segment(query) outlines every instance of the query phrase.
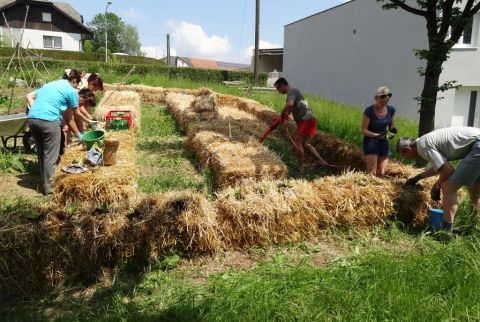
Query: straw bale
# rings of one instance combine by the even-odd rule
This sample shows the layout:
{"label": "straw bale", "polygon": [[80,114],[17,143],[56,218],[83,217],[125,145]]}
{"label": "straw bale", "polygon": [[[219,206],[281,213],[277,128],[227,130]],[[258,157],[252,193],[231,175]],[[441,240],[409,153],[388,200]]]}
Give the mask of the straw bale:
{"label": "straw bale", "polygon": [[154,87],[143,85],[119,85],[105,84],[105,90],[114,90],[116,89],[120,91],[133,91],[139,94],[142,101],[155,104],[165,104],[165,98],[167,90],[163,88],[159,87]]}
{"label": "straw bale", "polygon": [[166,95],[166,109],[174,118],[182,130],[186,131],[189,123],[190,123],[186,114],[190,111],[190,107],[194,98],[190,95],[185,95],[187,94],[173,92]]}
{"label": "straw bale", "polygon": [[215,147],[211,154],[211,166],[216,176],[218,185],[222,187],[233,184],[240,180],[248,178],[255,178],[256,169],[255,165],[251,159],[247,157],[244,157],[241,146],[226,143]]}
{"label": "straw bale", "polygon": [[151,260],[157,260],[167,252],[175,250],[195,255],[215,252],[222,248],[215,211],[211,203],[203,196],[199,194],[186,191],[181,192],[169,193],[148,196],[142,201],[136,211],[137,217],[134,225],[138,231],[138,235],[149,236],[144,249]]}
{"label": "straw bale", "polygon": [[228,140],[226,136],[214,131],[202,131],[197,133],[194,135],[189,135],[187,141],[187,145],[191,150],[195,152],[198,161],[205,167],[209,167],[212,165],[210,163],[212,152],[216,150],[218,146],[222,145],[227,144]]}
{"label": "straw bale", "polygon": [[[216,203],[218,214],[218,218],[224,237],[226,247],[235,249],[249,247],[256,245],[265,246],[265,245],[297,241],[310,238],[317,235],[319,231],[318,220],[319,213],[323,212],[320,201],[318,204],[312,203],[318,200],[310,189],[304,189],[307,194],[302,196],[298,196],[294,186],[289,181],[263,181],[258,183],[245,181],[239,185],[227,188],[219,193]],[[306,182],[298,182],[298,186],[306,185]],[[304,202],[298,202],[301,197]]]}
{"label": "straw bale", "polygon": [[206,88],[201,88],[201,89],[196,92],[195,91],[193,102],[192,100],[191,106],[190,106],[193,111],[198,113],[207,112],[216,112],[217,110],[217,106],[215,100],[215,93],[213,93],[210,89]]}
{"label": "straw bale", "polygon": [[137,92],[129,91],[112,91],[106,90],[99,104],[100,106],[109,108],[114,107],[121,105],[129,105],[140,106],[140,97]]}
{"label": "straw bale", "polygon": [[133,133],[129,131],[108,131],[105,138],[118,140],[120,143],[117,153],[117,164],[107,167],[100,166],[95,168],[91,171],[80,174],[67,174],[62,172],[61,168],[67,165],[71,164],[75,161],[80,162],[85,158],[86,152],[82,146],[77,146],[69,148],[66,152],[55,172],[54,179],[55,184],[53,201],[62,207],[66,207],[73,204],[78,205],[83,209],[92,209],[104,207],[112,207],[116,209],[126,209],[131,206],[135,196],[136,188],[136,178],[135,137]]}
{"label": "straw bale", "polygon": [[95,110],[94,116],[103,121],[108,112],[112,110],[131,111],[133,125],[132,126],[134,132],[139,133],[141,125],[140,99],[138,94],[134,92],[130,91],[117,91],[112,93],[112,91],[106,91],[104,96]]}
{"label": "straw bale", "polygon": [[223,105],[219,107],[219,118],[223,120],[227,120],[246,121],[246,120],[251,121],[255,121],[258,119],[253,115],[251,114],[230,106]]}

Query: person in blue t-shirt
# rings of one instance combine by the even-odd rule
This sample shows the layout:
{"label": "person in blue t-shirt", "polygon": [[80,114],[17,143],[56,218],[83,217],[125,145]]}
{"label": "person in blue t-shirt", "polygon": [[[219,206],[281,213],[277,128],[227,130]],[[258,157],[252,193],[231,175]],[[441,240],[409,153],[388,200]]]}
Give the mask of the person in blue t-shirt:
{"label": "person in blue t-shirt", "polygon": [[371,174],[379,177],[385,174],[386,169],[390,152],[387,133],[387,128],[392,133],[396,135],[397,131],[394,120],[395,110],[393,106],[387,105],[392,94],[387,87],[379,87],[375,93],[375,103],[364,110],[361,126],[361,132],[364,136],[363,145],[364,150],[367,174]]}
{"label": "person in blue t-shirt", "polygon": [[52,177],[59,154],[61,135],[61,130],[60,125],[63,119],[74,132],[78,139],[82,142],[82,135],[79,131],[73,119],[74,114],[82,117],[78,110],[79,102],[78,94],[76,88],[80,80],[80,76],[77,71],[72,70],[68,78],[51,82],[46,84],[41,88],[27,94],[26,99],[30,109],[28,115],[28,119],[29,128],[35,140],[40,171],[44,195],[52,193]]}

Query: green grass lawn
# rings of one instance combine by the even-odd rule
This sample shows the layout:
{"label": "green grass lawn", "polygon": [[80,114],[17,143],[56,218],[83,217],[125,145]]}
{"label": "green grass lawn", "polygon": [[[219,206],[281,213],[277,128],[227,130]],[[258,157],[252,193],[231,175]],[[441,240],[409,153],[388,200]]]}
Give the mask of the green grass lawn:
{"label": "green grass lawn", "polygon": [[[110,277],[91,285],[68,285],[50,293],[28,299],[0,303],[0,320],[11,321],[268,321],[331,321],[409,321],[480,320],[480,243],[480,226],[473,226],[467,235],[450,240],[422,232],[412,232],[396,222],[368,231],[329,231],[324,233],[328,243],[306,242],[263,249],[252,249],[232,254],[234,261],[229,263],[226,252],[213,257],[187,258],[180,254],[172,254],[146,268],[138,262],[111,269]],[[145,104],[142,107],[142,128],[137,143],[139,170],[138,183],[140,192],[149,193],[189,189],[215,196],[212,174],[197,167],[194,156],[185,149],[185,136],[178,130],[172,117],[167,114],[162,106]],[[361,143],[360,126],[362,110],[310,95],[306,95],[319,120],[319,128],[357,145]],[[154,75],[147,75],[141,79],[130,78],[131,82],[135,81],[154,86],[189,88],[211,87],[214,91],[252,98],[279,111],[286,97],[276,93],[258,93],[217,85],[194,83],[182,80],[170,80]],[[2,152],[0,156],[0,171],[5,174],[13,166],[22,172],[22,155],[13,155]],[[401,136],[416,136],[417,126],[406,120],[396,119]],[[468,223],[472,207],[466,202],[460,206],[458,223]],[[15,211],[15,204],[5,201],[0,207],[0,214]],[[105,73],[108,82],[118,81],[121,76]],[[270,147],[278,153],[292,153],[284,147]],[[330,249],[333,255],[320,261],[325,251]]]}
{"label": "green grass lawn", "polygon": [[193,154],[189,152],[185,145],[186,143],[186,137],[180,133],[173,118],[167,114],[163,106],[143,104],[142,107],[141,135],[137,143],[139,170],[140,175],[138,180],[140,191],[147,193],[173,191],[178,190],[189,189],[198,192],[210,193],[212,190],[213,179],[208,169],[197,171],[197,165]]}
{"label": "green grass lawn", "polygon": [[367,321],[375,320],[402,321],[476,320],[480,317],[480,295],[478,291],[480,280],[479,260],[480,256],[478,233],[467,237],[459,238],[449,243],[440,243],[423,234],[414,236],[408,235],[393,227],[388,230],[380,229],[370,233],[350,233],[345,240],[340,233],[336,236],[347,250],[345,254],[334,257],[324,265],[316,265],[314,259],[323,250],[314,244],[287,245],[270,250],[264,250],[267,259],[255,261],[247,269],[233,268],[214,274],[205,274],[187,265],[188,259],[180,261],[177,255],[167,257],[148,272],[140,275],[127,267],[120,270],[113,286],[84,290],[69,290],[29,302],[11,304],[2,310],[2,316],[8,320],[46,320],[79,321],[87,320],[106,321],[265,321],[275,320],[322,321],[328,320]]}

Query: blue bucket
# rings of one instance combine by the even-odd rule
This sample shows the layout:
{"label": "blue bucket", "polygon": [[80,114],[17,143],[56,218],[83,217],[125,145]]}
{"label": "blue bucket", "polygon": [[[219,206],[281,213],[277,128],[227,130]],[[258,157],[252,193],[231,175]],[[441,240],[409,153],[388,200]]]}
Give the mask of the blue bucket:
{"label": "blue bucket", "polygon": [[443,215],[444,211],[441,209],[430,208],[429,211],[429,228],[433,231],[435,231],[441,229],[443,225]]}

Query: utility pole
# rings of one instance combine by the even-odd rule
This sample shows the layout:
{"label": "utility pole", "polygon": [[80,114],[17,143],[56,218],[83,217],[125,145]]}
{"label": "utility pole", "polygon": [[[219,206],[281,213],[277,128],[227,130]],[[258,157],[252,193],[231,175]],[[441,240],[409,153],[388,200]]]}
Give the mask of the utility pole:
{"label": "utility pole", "polygon": [[255,28],[255,40],[254,61],[254,80],[255,84],[258,84],[258,75],[259,55],[259,35],[260,15],[260,0],[256,0],[256,7]]}
{"label": "utility pole", "polygon": [[168,34],[166,35],[167,47],[167,66],[170,66],[170,35]]}
{"label": "utility pole", "polygon": [[107,5],[105,11],[105,63],[109,62],[108,61],[108,25],[107,14],[108,8],[112,3],[112,1],[107,1]]}

